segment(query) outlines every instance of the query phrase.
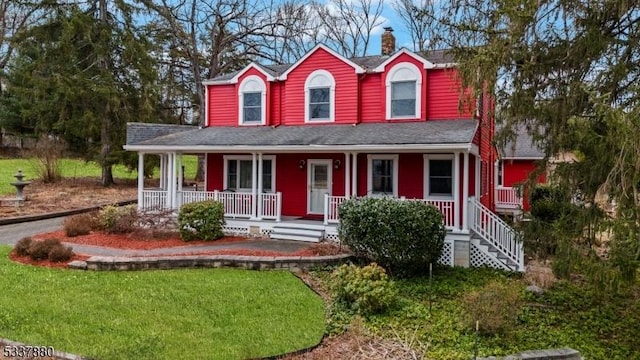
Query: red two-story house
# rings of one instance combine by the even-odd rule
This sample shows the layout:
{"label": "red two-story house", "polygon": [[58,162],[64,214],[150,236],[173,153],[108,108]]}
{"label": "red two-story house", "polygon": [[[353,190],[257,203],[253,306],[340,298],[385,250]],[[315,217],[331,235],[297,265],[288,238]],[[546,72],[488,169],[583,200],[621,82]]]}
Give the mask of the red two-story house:
{"label": "red two-story house", "polygon": [[[139,153],[139,170],[142,174],[145,155],[159,155],[161,159],[161,181],[159,189],[146,189],[139,179],[139,208],[178,208],[182,203],[204,199],[215,199],[224,203],[227,222],[225,231],[249,234],[260,233],[278,239],[317,241],[321,239],[337,240],[338,206],[346,199],[357,196],[388,196],[403,201],[421,201],[434,205],[443,213],[447,232],[445,250],[440,262],[451,265],[472,266],[486,265],[513,270],[524,270],[522,249],[512,229],[495,215],[495,164],[497,157],[492,141],[494,128],[490,96],[471,97],[470,92],[461,91],[453,59],[444,51],[416,53],[403,49],[396,51],[391,28],[383,34],[381,55],[347,59],[323,45],[318,45],[293,64],[270,66],[253,63],[239,71],[206,81],[206,128],[136,123],[129,124],[125,149]],[[180,154],[204,154],[206,158],[206,182],[204,191],[183,190],[180,169]]]}

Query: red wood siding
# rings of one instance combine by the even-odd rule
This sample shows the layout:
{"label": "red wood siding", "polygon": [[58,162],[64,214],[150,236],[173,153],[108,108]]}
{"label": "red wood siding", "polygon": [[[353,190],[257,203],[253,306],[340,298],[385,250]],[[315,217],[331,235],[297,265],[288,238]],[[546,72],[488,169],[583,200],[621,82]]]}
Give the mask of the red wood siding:
{"label": "red wood siding", "polygon": [[[536,169],[537,165],[534,160],[505,160],[503,163],[503,186],[508,187],[514,187],[524,183],[528,180],[529,175]],[[529,191],[525,188],[523,199],[523,207],[525,211],[529,210]],[[537,182],[539,184],[546,182],[546,174],[543,173],[538,177]]]}
{"label": "red wood siding", "polygon": [[455,119],[464,118],[468,119],[472,117],[473,113],[468,106],[459,107],[460,101],[460,82],[456,77],[457,71],[450,69],[432,69],[427,72],[428,81],[426,94],[427,106],[427,118],[431,120]]}
{"label": "red wood siding", "polygon": [[206,190],[209,191],[220,190],[218,191],[224,190],[223,186],[224,182],[223,178],[224,174],[224,167],[223,158],[222,154],[207,154],[206,163]]}
{"label": "red wood siding", "polygon": [[378,73],[366,74],[360,84],[361,89],[360,110],[362,122],[377,122],[385,121],[386,113],[385,105],[384,101],[385,97],[385,86],[382,80],[382,74]]}
{"label": "red wood siding", "polygon": [[238,123],[238,97],[236,87],[234,84],[227,84],[223,85],[208,85],[208,126],[236,126]]}
{"label": "red wood siding", "polygon": [[407,198],[423,198],[424,186],[424,159],[423,154],[412,154],[408,153],[399,155],[398,182],[398,196],[404,196]]}
{"label": "red wood siding", "polygon": [[421,105],[421,112],[418,119],[414,120],[423,120],[427,119],[427,103],[426,96],[428,87],[428,83],[430,80],[426,75],[423,64],[414,58],[406,54],[402,54],[385,66],[385,70],[382,75],[381,82],[382,87],[380,104],[378,106],[382,107],[384,120],[386,117],[386,106],[387,102],[386,85],[387,76],[390,70],[397,64],[405,62],[414,64],[420,71],[422,76]]}
{"label": "red wood siding", "polygon": [[302,63],[289,73],[285,82],[285,90],[286,102],[282,101],[282,106],[286,108],[286,112],[283,115],[282,125],[297,125],[305,123],[305,97],[304,86],[308,76],[315,70],[323,69],[331,73],[334,78],[336,84],[335,91],[335,123],[355,123],[357,120],[357,108],[358,76],[352,67],[329,53],[320,47]]}
{"label": "red wood siding", "polygon": [[281,121],[282,112],[283,110],[281,104],[285,103],[283,102],[283,89],[284,87],[282,82],[271,82],[270,85],[270,92],[271,96],[267,99],[270,105],[270,112],[267,121],[267,125],[279,125]]}

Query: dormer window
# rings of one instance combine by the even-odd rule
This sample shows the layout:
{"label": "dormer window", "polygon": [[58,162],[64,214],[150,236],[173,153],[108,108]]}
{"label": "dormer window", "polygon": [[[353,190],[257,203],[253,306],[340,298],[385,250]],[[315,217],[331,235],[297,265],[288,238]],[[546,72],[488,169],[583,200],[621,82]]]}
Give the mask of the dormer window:
{"label": "dormer window", "polygon": [[239,125],[264,125],[266,122],[266,86],[263,80],[259,76],[252,75],[244,79],[239,86]]}
{"label": "dormer window", "polygon": [[387,99],[386,109],[387,119],[415,119],[420,118],[421,112],[421,91],[422,75],[418,67],[411,63],[404,62],[396,65],[391,69],[386,79]]}
{"label": "dormer window", "polygon": [[332,75],[328,71],[322,70],[316,70],[308,76],[305,85],[305,122],[327,122],[334,121],[335,109],[335,81]]}

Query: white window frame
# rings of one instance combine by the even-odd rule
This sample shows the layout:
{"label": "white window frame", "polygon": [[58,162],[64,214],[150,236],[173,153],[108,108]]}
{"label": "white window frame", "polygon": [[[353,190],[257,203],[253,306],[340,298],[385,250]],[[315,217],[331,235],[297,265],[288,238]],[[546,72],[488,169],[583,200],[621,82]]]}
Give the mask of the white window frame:
{"label": "white window frame", "polygon": [[396,154],[392,155],[386,154],[371,154],[367,156],[367,192],[368,196],[376,197],[385,195],[381,194],[373,194],[373,178],[372,180],[373,173],[373,168],[372,164],[373,160],[393,160],[392,187],[393,194],[386,194],[394,197],[398,197],[398,166],[399,156]]}
{"label": "white window frame", "polygon": [[[408,62],[401,62],[392,67],[386,78],[386,116],[387,120],[404,119],[421,119],[422,97],[422,81],[423,75],[421,70],[413,64]],[[392,84],[396,82],[407,82],[409,81],[415,81],[415,93],[416,97],[415,106],[415,116],[393,116],[392,111]]]}
{"label": "white window frame", "polygon": [[[456,163],[454,154],[424,154],[424,182],[423,195],[425,199],[454,200],[456,191],[460,191],[457,189],[458,185],[458,169],[456,169]],[[452,168],[452,190],[451,195],[429,195],[430,175],[430,160],[450,160]]]}
{"label": "white window frame", "polygon": [[[238,89],[238,124],[242,126],[251,126],[266,125],[266,84],[258,75],[251,75],[242,80]],[[260,122],[254,122],[244,123],[244,93],[261,93],[261,117]]]}
{"label": "white window frame", "polygon": [[[228,164],[229,160],[244,161],[253,161],[252,155],[223,155],[223,189],[229,189],[228,178]],[[272,187],[271,191],[267,191],[263,188],[263,193],[274,193],[276,186],[276,164],[275,166],[276,156],[274,155],[262,155],[263,162],[265,160],[271,160],[271,177]],[[243,192],[252,192],[253,189],[249,188],[238,188],[234,191]],[[252,184],[257,190],[257,184]],[[237,172],[238,180],[240,175]],[[263,174],[264,172],[264,165],[263,167]],[[256,164],[258,161],[256,159]]]}
{"label": "white window frame", "polygon": [[[321,69],[313,72],[306,79],[304,87],[305,97],[305,122],[308,123],[335,122],[335,80],[333,76],[330,72]],[[309,109],[311,96],[310,95],[310,90],[316,88],[326,88],[329,87],[329,118],[325,119],[312,119]]]}

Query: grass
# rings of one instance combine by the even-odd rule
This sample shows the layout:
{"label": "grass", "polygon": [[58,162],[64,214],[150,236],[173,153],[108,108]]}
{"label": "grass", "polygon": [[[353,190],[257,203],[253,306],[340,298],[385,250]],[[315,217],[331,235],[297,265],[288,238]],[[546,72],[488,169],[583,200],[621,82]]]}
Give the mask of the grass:
{"label": "grass", "polygon": [[[374,333],[390,339],[417,339],[429,359],[472,359],[477,345],[479,356],[502,356],[528,350],[568,347],[578,350],[585,359],[640,359],[640,345],[636,337],[640,332],[640,290],[624,296],[607,296],[583,284],[560,282],[539,298],[525,293],[526,284],[519,277],[488,269],[471,269],[453,268],[442,270],[435,275],[431,286],[427,277],[397,281],[400,296],[397,307],[385,314],[370,316],[365,319],[365,326]],[[470,326],[464,324],[465,312],[463,302],[464,295],[474,290],[482,290],[484,286],[494,280],[503,281],[521,291],[525,303],[520,309],[512,327],[505,333],[478,337]],[[329,321],[329,330],[342,329],[353,319],[351,315],[333,305],[333,313]],[[322,280],[328,279],[327,273],[315,273]]]}
{"label": "grass", "polygon": [[[39,163],[37,158],[20,158],[18,159],[0,159],[0,195],[15,194],[15,188],[9,184],[15,180],[14,176],[20,168],[25,175],[24,180],[28,181],[38,178],[39,174]],[[60,160],[60,169],[61,173],[64,178],[94,177],[99,178],[101,175],[101,168],[96,162],[89,162],[79,159],[64,158]],[[197,156],[183,156],[183,164],[185,168],[185,178],[192,179],[195,177],[197,166]],[[124,165],[116,165],[113,169],[114,178],[119,179],[137,179],[137,171],[129,171]],[[158,172],[157,170],[153,173],[157,177]]]}
{"label": "grass", "polygon": [[40,268],[12,263],[7,258],[10,247],[0,246],[0,282],[3,290],[0,295],[0,337],[36,345],[51,346],[58,350],[101,359],[239,359],[271,356],[311,346],[319,342],[324,330],[324,311],[321,299],[289,272],[224,269],[193,269],[129,272],[95,272]]}

